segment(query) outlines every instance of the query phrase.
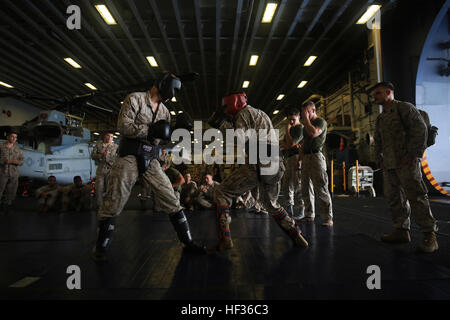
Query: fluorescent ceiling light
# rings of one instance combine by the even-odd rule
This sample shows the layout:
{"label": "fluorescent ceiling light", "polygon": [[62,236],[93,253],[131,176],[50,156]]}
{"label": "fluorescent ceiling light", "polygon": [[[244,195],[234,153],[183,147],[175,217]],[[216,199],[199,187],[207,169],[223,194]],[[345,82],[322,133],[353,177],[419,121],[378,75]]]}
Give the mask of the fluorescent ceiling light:
{"label": "fluorescent ceiling light", "polygon": [[120,133],[119,132],[115,132],[115,135],[120,135]]}
{"label": "fluorescent ceiling light", "polygon": [[249,83],[251,82],[247,81],[244,81],[242,87],[244,88],[248,88],[249,87]]}
{"label": "fluorescent ceiling light", "polygon": [[274,15],[275,11],[277,7],[277,3],[267,3],[265,11],[263,16],[262,23],[269,23],[271,22]]}
{"label": "fluorescent ceiling light", "polygon": [[280,94],[277,98],[277,100],[281,100],[286,96],[284,94]]}
{"label": "fluorescent ceiling light", "polygon": [[94,131],[93,135],[101,135],[99,133],[95,132]]}
{"label": "fluorescent ceiling light", "polygon": [[0,81],[0,85],[4,86],[8,88],[14,88],[14,87],[4,82]]}
{"label": "fluorescent ceiling light", "polygon": [[105,5],[95,5],[95,7],[101,15],[102,17],[108,25],[113,25],[117,24],[115,20],[112,16],[108,9]]}
{"label": "fluorescent ceiling light", "polygon": [[318,56],[310,56],[305,63],[304,66],[308,66],[312,65],[312,64],[315,60],[317,57]]}
{"label": "fluorescent ceiling light", "polygon": [[276,110],[274,111],[273,112],[274,115],[279,113],[279,110]]}
{"label": "fluorescent ceiling light", "polygon": [[71,58],[64,58],[65,61],[73,67],[76,68],[81,68],[81,65],[80,65],[75,61]]}
{"label": "fluorescent ceiling light", "polygon": [[250,61],[249,65],[251,66],[255,66],[257,63],[259,56],[257,55],[252,55],[250,59]]}
{"label": "fluorescent ceiling light", "polygon": [[297,88],[303,88],[307,83],[307,81],[301,81],[298,86]]}
{"label": "fluorescent ceiling light", "polygon": [[155,58],[152,56],[148,56],[146,57],[148,61],[152,67],[158,67],[158,63],[157,63]]}
{"label": "fluorescent ceiling light", "polygon": [[90,83],[85,83],[83,84],[93,90],[97,90],[97,88]]}
{"label": "fluorescent ceiling light", "polygon": [[183,112],[181,109],[179,112],[178,110],[178,114],[184,113]]}
{"label": "fluorescent ceiling light", "polygon": [[175,116],[176,115],[175,111],[170,111],[170,114]]}
{"label": "fluorescent ceiling light", "polygon": [[365,24],[381,7],[381,5],[371,5],[367,10],[361,17],[357,22],[357,24]]}
{"label": "fluorescent ceiling light", "polygon": [[113,135],[113,138],[117,138],[117,136],[115,135]]}
{"label": "fluorescent ceiling light", "polygon": [[177,102],[176,97],[174,97],[170,100],[173,102]]}

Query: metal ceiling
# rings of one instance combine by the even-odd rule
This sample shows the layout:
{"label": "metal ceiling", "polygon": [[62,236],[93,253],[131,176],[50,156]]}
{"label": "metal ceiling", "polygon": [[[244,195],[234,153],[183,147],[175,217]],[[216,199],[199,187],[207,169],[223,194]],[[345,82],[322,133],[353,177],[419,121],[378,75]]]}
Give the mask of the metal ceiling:
{"label": "metal ceiling", "polygon": [[[372,1],[354,0],[277,0],[278,5],[272,23],[260,23],[267,1],[263,0],[105,0],[100,3],[106,5],[117,22],[117,25],[107,25],[93,6],[101,1],[77,0],[44,0],[24,1],[2,0],[0,11],[0,80],[11,84],[23,92],[58,97],[91,92],[83,83],[90,82],[100,90],[118,89],[155,78],[162,70],[170,70],[178,74],[191,71],[199,72],[200,77],[196,82],[186,84],[174,103],[167,103],[170,109],[188,111],[194,119],[207,119],[224,94],[242,89],[243,80],[251,81],[247,92],[250,104],[268,112],[301,102],[313,93],[324,92],[339,82],[343,68],[352,64],[354,56],[366,48],[366,27],[354,24]],[[81,30],[69,30],[66,25],[68,6],[76,4],[81,8]],[[96,104],[119,111],[124,93],[94,98]],[[88,117],[111,123],[115,121],[108,115],[94,109],[88,112]],[[64,57],[71,57],[81,65],[82,69],[75,69],[64,61]],[[312,66],[304,68],[303,64],[310,55],[319,56]],[[154,69],[149,64],[145,56],[154,56],[160,66]],[[251,54],[259,55],[257,66],[248,66]],[[296,88],[302,79],[309,83],[302,89]],[[282,101],[275,101],[280,93],[287,95]]]}

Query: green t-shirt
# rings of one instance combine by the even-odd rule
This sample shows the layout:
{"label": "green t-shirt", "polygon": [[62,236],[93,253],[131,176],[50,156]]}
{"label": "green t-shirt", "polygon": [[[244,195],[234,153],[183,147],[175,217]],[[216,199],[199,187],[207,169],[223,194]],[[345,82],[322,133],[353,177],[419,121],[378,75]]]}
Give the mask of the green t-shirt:
{"label": "green t-shirt", "polygon": [[300,125],[297,125],[290,128],[289,133],[294,143],[297,144],[303,139],[303,131],[304,127],[301,123]]}
{"label": "green t-shirt", "polygon": [[326,139],[327,127],[327,123],[324,119],[320,118],[316,118],[315,120],[311,121],[311,123],[314,127],[319,128],[323,131],[322,132],[319,136],[315,138],[311,138],[305,130],[304,139],[303,152],[304,154],[321,152]]}
{"label": "green t-shirt", "polygon": [[[176,181],[178,177],[181,173],[176,169],[172,167],[169,167],[165,172],[169,179],[172,184]],[[181,186],[177,186],[179,187],[175,187],[174,190],[177,191],[181,192]]]}

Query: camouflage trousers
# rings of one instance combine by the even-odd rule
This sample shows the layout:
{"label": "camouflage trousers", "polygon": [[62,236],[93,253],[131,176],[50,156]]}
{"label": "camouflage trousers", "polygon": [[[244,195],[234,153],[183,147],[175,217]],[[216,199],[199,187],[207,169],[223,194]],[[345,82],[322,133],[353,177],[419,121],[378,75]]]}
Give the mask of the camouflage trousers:
{"label": "camouflage trousers", "polygon": [[58,199],[60,193],[59,190],[55,190],[47,192],[49,196],[45,198],[44,197],[40,197],[38,200],[38,204],[41,206],[45,205],[49,208],[53,208],[54,207],[56,202]]}
{"label": "camouflage trousers", "polygon": [[[257,169],[257,165],[243,165],[234,171],[219,185],[214,189],[214,201],[219,206],[231,206],[234,199],[258,187],[260,200],[262,204],[272,216],[276,217],[282,212],[284,211],[283,207],[279,204],[278,199],[281,184],[281,180],[284,169],[284,165],[280,162],[280,174],[272,179],[273,181],[262,182]],[[282,222],[282,226],[284,229],[295,228],[295,223],[293,219],[286,215]]]}
{"label": "camouflage trousers", "polygon": [[200,193],[197,198],[196,200],[197,204],[203,208],[210,209],[214,206],[213,199],[208,199],[204,193]]}
{"label": "camouflage trousers", "polygon": [[436,221],[433,216],[429,204],[426,185],[423,183],[419,160],[412,169],[405,166],[396,169],[384,170],[384,194],[387,200],[389,209],[395,228],[406,229],[410,230],[410,220],[411,208],[415,216],[415,220],[423,232],[437,231]]}
{"label": "camouflage trousers", "polygon": [[308,186],[312,183],[313,188],[303,188],[302,193],[305,206],[305,217],[315,217],[315,198],[316,196],[319,208],[319,213],[322,219],[326,220],[333,218],[331,197],[328,188],[328,183],[327,168],[325,158],[323,154],[320,152],[318,153],[308,154],[304,154],[302,159],[301,182],[301,186]]}
{"label": "camouflage trousers", "polygon": [[304,207],[304,202],[302,198],[301,189],[300,170],[297,166],[298,155],[290,156],[286,161],[286,171],[283,177],[283,187],[284,193],[286,197],[286,205],[293,205],[295,204],[301,208]]}
{"label": "camouflage trousers", "polygon": [[0,201],[2,200],[3,194],[6,188],[6,193],[4,197],[5,201],[5,204],[10,205],[11,205],[14,200],[15,199],[18,187],[18,176],[7,176],[1,175],[0,178]]}
{"label": "camouflage trousers", "polygon": [[97,203],[99,207],[103,204],[105,190],[105,186],[106,186],[110,171],[108,169],[108,171],[101,174],[96,175],[95,184],[95,189],[96,193]]}
{"label": "camouflage trousers", "polygon": [[[98,213],[98,220],[116,216],[121,213],[129,198],[131,191],[139,176],[137,162],[135,156],[117,157],[109,176],[105,200]],[[150,190],[154,196],[154,200],[159,206],[161,210],[169,214],[182,210],[179,199],[176,195],[169,179],[162,169],[158,160],[154,158],[147,169],[142,176],[144,186]]]}

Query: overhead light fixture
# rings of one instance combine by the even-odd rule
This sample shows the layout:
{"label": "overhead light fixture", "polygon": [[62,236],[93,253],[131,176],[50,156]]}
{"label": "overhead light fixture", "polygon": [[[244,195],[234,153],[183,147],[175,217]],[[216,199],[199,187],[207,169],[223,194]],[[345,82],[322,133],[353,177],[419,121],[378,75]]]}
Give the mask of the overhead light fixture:
{"label": "overhead light fixture", "polygon": [[120,135],[120,133],[119,132],[115,132],[115,135]]}
{"label": "overhead light fixture", "polygon": [[95,5],[95,7],[100,14],[104,20],[108,25],[113,25],[117,24],[115,20],[111,14],[108,9],[105,5]]}
{"label": "overhead light fixture", "polygon": [[0,85],[4,86],[8,88],[15,88],[13,86],[1,81],[0,80]]}
{"label": "overhead light fixture", "polygon": [[303,88],[307,83],[307,81],[301,81],[298,86],[297,88]]}
{"label": "overhead light fixture", "polygon": [[170,100],[173,102],[177,102],[176,97],[174,97]]}
{"label": "overhead light fixture", "polygon": [[117,136],[115,135],[113,135],[113,138],[117,138]]}
{"label": "overhead light fixture", "polygon": [[276,100],[281,100],[286,96],[284,94],[280,94],[280,96],[279,94]]}
{"label": "overhead light fixture", "polygon": [[82,68],[81,65],[80,65],[75,61],[71,58],[64,58],[65,61],[73,67],[76,68]]}
{"label": "overhead light fixture", "polygon": [[310,56],[305,63],[304,66],[308,66],[312,65],[312,63],[316,60],[317,56]]}
{"label": "overhead light fixture", "polygon": [[263,16],[262,23],[269,23],[271,22],[274,15],[275,11],[277,7],[277,3],[267,3],[265,11]]}
{"label": "overhead light fixture", "polygon": [[372,16],[381,8],[381,5],[371,5],[356,23],[357,24],[363,24],[367,23]]}
{"label": "overhead light fixture", "polygon": [[84,83],[84,85],[93,90],[97,90],[97,88],[90,83]]}
{"label": "overhead light fixture", "polygon": [[158,64],[156,60],[153,56],[148,56],[146,57],[149,63],[152,67],[158,67]]}
{"label": "overhead light fixture", "polygon": [[252,55],[250,59],[249,65],[251,66],[255,66],[257,63],[259,56],[257,55]]}
{"label": "overhead light fixture", "polygon": [[95,136],[101,135],[97,132],[93,132],[93,135],[97,135]]}
{"label": "overhead light fixture", "polygon": [[122,104],[123,104],[123,101],[119,102]]}
{"label": "overhead light fixture", "polygon": [[179,112],[178,110],[178,114],[184,113],[183,112],[181,109]]}
{"label": "overhead light fixture", "polygon": [[170,114],[175,116],[176,115],[175,111],[170,111]]}
{"label": "overhead light fixture", "polygon": [[247,81],[244,81],[242,87],[244,88],[248,88],[249,87],[249,83],[251,82]]}
{"label": "overhead light fixture", "polygon": [[275,115],[279,113],[279,110],[274,110],[276,111],[273,111],[274,116]]}

